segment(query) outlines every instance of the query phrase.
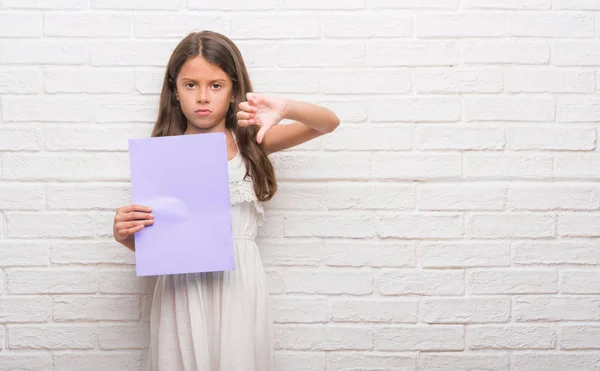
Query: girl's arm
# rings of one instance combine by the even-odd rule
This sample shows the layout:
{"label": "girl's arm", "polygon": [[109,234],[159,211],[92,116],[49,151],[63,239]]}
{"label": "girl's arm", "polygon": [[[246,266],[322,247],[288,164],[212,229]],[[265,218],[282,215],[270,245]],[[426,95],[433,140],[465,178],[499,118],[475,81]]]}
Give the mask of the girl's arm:
{"label": "girl's arm", "polygon": [[286,108],[284,114],[284,119],[293,120],[293,123],[282,125],[276,125],[272,127],[265,133],[263,141],[263,147],[268,154],[284,150],[296,146],[325,134],[333,132],[339,126],[340,122],[336,114],[327,108],[313,104],[305,102],[290,100],[286,100]]}
{"label": "girl's arm", "polygon": [[[240,110],[237,114],[238,124],[244,126],[256,124],[261,127],[257,136],[257,141],[262,144],[267,154],[287,149],[303,143],[335,130],[340,122],[336,114],[327,108],[310,103],[261,95],[254,93],[247,93],[248,101],[240,103]],[[292,120],[291,124],[277,125],[280,121],[285,119]]]}

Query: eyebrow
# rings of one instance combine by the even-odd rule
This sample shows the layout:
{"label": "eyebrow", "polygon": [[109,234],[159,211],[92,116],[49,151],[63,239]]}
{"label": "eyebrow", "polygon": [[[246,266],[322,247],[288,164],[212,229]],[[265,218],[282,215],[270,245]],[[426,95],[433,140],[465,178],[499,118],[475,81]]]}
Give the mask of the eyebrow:
{"label": "eyebrow", "polygon": [[[182,77],[182,80],[188,80],[193,82],[197,82],[198,81],[190,77]],[[227,82],[227,80],[223,79],[214,79],[209,82]]]}

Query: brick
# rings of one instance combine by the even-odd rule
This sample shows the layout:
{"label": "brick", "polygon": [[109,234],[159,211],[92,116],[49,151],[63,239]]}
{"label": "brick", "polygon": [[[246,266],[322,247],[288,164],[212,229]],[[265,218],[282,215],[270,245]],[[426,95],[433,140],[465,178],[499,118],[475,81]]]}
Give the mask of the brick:
{"label": "brick", "polygon": [[115,210],[124,205],[131,203],[130,185],[124,185],[114,184],[90,185],[85,184],[64,184],[48,185],[46,190],[47,204],[49,210],[84,210],[88,209],[117,211]]}
{"label": "brick", "polygon": [[562,270],[560,273],[560,281],[561,292],[568,294],[600,294],[600,271],[596,270]]}
{"label": "brick", "polygon": [[38,69],[30,67],[15,67],[11,66],[10,68],[6,67],[0,69],[0,94],[28,94],[40,92],[43,82],[42,84],[43,79],[42,74]]}
{"label": "brick", "polygon": [[47,266],[49,262],[49,243],[45,241],[25,240],[9,240],[5,239],[0,241],[0,259],[3,267],[34,266]]}
{"label": "brick", "polygon": [[592,96],[587,96],[583,97],[565,97],[559,98],[557,112],[557,120],[561,122],[597,122],[600,118],[600,98]]}
{"label": "brick", "polygon": [[3,161],[4,166],[3,175],[5,179],[20,180],[69,181],[129,181],[129,165],[126,153],[72,154],[61,153],[38,155],[19,153],[5,155]]}
{"label": "brick", "polygon": [[378,236],[384,238],[390,237],[414,239],[424,239],[433,238],[437,239],[450,238],[457,238],[463,236],[464,232],[463,220],[462,215],[457,214],[439,213],[420,213],[418,214],[405,214],[383,215],[378,216],[375,221],[375,228]]}
{"label": "brick", "polygon": [[483,325],[467,326],[466,333],[466,340],[468,348],[473,350],[488,349],[552,349],[556,347],[556,331],[554,327],[533,325],[497,325],[491,326]]}
{"label": "brick", "polygon": [[600,10],[600,4],[593,0],[554,0],[553,4],[555,9],[562,10]]}
{"label": "brick", "polygon": [[[29,369],[34,370],[49,370],[53,368],[53,360],[51,352],[38,352],[26,351],[22,352],[16,351],[11,351],[9,352],[0,352],[0,371],[27,370]],[[4,335],[0,335],[1,338]]]}
{"label": "brick", "polygon": [[278,58],[279,53],[277,44],[270,41],[269,42],[253,41],[236,41],[236,44],[242,53],[245,63],[248,68],[257,68],[262,67],[273,68],[278,65]]}
{"label": "brick", "polygon": [[354,326],[332,325],[300,325],[298,326],[287,326],[281,329],[281,341],[286,349],[305,350],[368,350],[372,349],[373,343],[373,331],[370,326],[366,326],[358,327]]}
{"label": "brick", "polygon": [[596,321],[600,320],[600,298],[596,296],[570,296],[563,295],[559,296],[522,296],[516,297],[513,301],[513,317],[515,321],[540,321],[544,322],[565,321]]}
{"label": "brick", "polygon": [[70,294],[97,293],[98,286],[95,272],[93,269],[75,268],[40,268],[36,269],[7,269],[6,274],[7,288],[9,293],[16,294]]}
{"label": "brick", "polygon": [[267,285],[270,294],[282,294],[285,290],[284,283],[282,274],[279,272],[271,270],[266,270]]}
{"label": "brick", "polygon": [[14,38],[27,37],[41,37],[43,33],[42,30],[42,15],[31,11],[27,12],[2,11],[0,14],[0,37]]}
{"label": "brick", "polygon": [[374,349],[385,351],[423,351],[462,350],[464,347],[464,330],[463,326],[438,325],[433,326],[419,325],[415,326],[388,326],[374,329]]}
{"label": "brick", "polygon": [[372,170],[371,156],[369,154],[353,153],[345,153],[343,154],[333,153],[311,154],[287,153],[280,153],[272,156],[272,161],[275,168],[276,175],[279,180],[306,179],[320,179],[337,180],[370,178]]}
{"label": "brick", "polygon": [[422,150],[496,150],[503,149],[505,145],[505,136],[504,129],[500,127],[451,125],[439,124],[418,126],[415,137],[415,148]]}
{"label": "brick", "polygon": [[448,93],[497,93],[503,91],[502,71],[499,69],[491,69],[487,68],[483,69],[447,68],[417,68],[414,72],[413,77],[415,90],[420,93],[437,93],[441,94]]}
{"label": "brick", "polygon": [[79,68],[66,68],[47,68],[44,76],[45,84],[45,91],[48,93],[129,93],[133,92],[134,86],[134,77],[132,71],[127,69],[112,69],[81,67]]}
{"label": "brick", "polygon": [[277,51],[277,55],[278,65],[282,67],[325,67],[329,68],[338,67],[361,67],[365,66],[366,58],[366,50],[365,45],[361,42],[283,42],[278,44]]}
{"label": "brick", "polygon": [[137,40],[112,40],[110,41],[92,41],[90,50],[91,64],[95,66],[163,66],[168,60],[171,53],[176,45],[173,41]]}
{"label": "brick", "polygon": [[[37,96],[33,97],[25,96],[6,96],[2,98],[3,107],[2,116],[4,121],[26,122],[35,121],[60,122],[88,122],[92,120],[94,116],[94,99],[84,96]],[[30,108],[35,106],[35,110]]]}
{"label": "brick", "polygon": [[515,127],[507,128],[507,149],[520,150],[546,150],[587,151],[595,149],[596,145],[596,132],[595,128],[585,127],[575,127],[571,126],[565,127],[549,126],[545,126],[542,132],[538,126],[529,126],[527,127]]}
{"label": "brick", "polygon": [[461,185],[437,183],[435,184],[424,184],[418,187],[418,202],[417,206],[419,210],[437,211],[480,210],[502,210],[504,207],[507,190],[506,186],[494,184],[481,184]]}
{"label": "brick", "polygon": [[71,13],[47,13],[44,17],[44,30],[45,36],[72,37],[84,37],[88,38],[99,37],[103,38],[120,37],[127,38],[131,36],[132,22],[132,17],[126,14],[106,13],[83,13],[79,14],[70,12]]}
{"label": "brick", "polygon": [[336,270],[330,269],[326,271],[322,270],[288,270],[284,271],[282,276],[286,292],[293,293],[320,294],[333,294],[362,295],[371,294],[373,290],[372,285],[373,278],[371,271],[361,270]]}
{"label": "brick", "polygon": [[284,225],[284,235],[287,237],[337,237],[364,238],[373,236],[373,223],[372,218],[368,215],[358,215],[346,214],[334,215],[328,214],[310,215],[305,214],[301,215],[286,215]]}
{"label": "brick", "polygon": [[508,201],[507,206],[512,210],[538,210],[542,211],[563,210],[598,210],[600,207],[600,189],[591,185],[579,184],[564,184],[557,183],[549,185],[542,185],[530,184],[516,185],[511,188],[508,193]]}
{"label": "brick", "polygon": [[458,0],[423,0],[419,1],[409,0],[367,0],[367,8],[400,9],[457,9],[459,2]]}
{"label": "brick", "polygon": [[371,112],[370,119],[374,122],[454,122],[460,119],[461,113],[459,97],[433,97],[404,98],[400,98],[393,100],[382,99],[375,101],[371,104]]}
{"label": "brick", "polygon": [[[131,122],[139,122],[154,123],[157,117],[158,103],[157,97],[132,97],[128,98],[120,97],[108,97],[97,99],[95,110],[95,121],[101,123],[109,123],[124,122],[129,124]],[[151,129],[147,131],[145,132],[151,132]]]}
{"label": "brick", "polygon": [[382,37],[408,37],[412,35],[413,24],[412,17],[404,15],[388,14],[327,14],[323,19],[322,33],[325,38],[349,38]]}
{"label": "brick", "polygon": [[367,369],[371,368],[382,371],[399,371],[397,370],[410,371],[415,370],[416,359],[416,355],[412,354],[389,353],[377,352],[327,352],[327,363],[328,371],[338,371],[351,370],[352,368]]}
{"label": "brick", "polygon": [[39,151],[42,147],[42,134],[40,130],[33,128],[4,127],[0,129],[0,150],[5,151],[17,151],[21,150],[28,151]]}
{"label": "brick", "polygon": [[551,97],[536,97],[510,96],[468,96],[464,98],[464,116],[467,121],[536,121],[541,122],[554,120],[556,115],[556,101]]}
{"label": "brick", "polygon": [[570,369],[581,371],[593,371],[597,366],[600,361],[600,355],[592,353],[566,352],[537,352],[533,353],[514,353],[510,355],[510,366],[521,371],[534,371],[538,370],[551,371],[562,371]]}
{"label": "brick", "polygon": [[88,9],[90,0],[57,0],[50,3],[44,0],[2,0],[2,7],[6,9],[36,9],[59,10],[65,9],[74,10],[79,10]]}
{"label": "brick", "polygon": [[506,24],[508,36],[546,37],[586,38],[594,36],[594,19],[592,15],[582,14],[563,14],[557,13],[555,14],[538,15],[520,14],[513,14],[507,15]]}
{"label": "brick", "polygon": [[165,73],[164,69],[160,68],[147,67],[135,68],[135,88],[141,95],[150,94],[159,95],[161,91],[163,81]]}
{"label": "brick", "polygon": [[[4,296],[0,302],[0,323],[23,323],[46,322],[51,321],[52,305],[52,299],[49,297],[38,296],[34,297],[28,297]],[[2,359],[0,356],[0,362]]]}
{"label": "brick", "polygon": [[269,207],[277,209],[320,210],[383,209],[396,210],[414,210],[416,202],[416,194],[414,185],[363,183],[337,182],[329,182],[325,184],[287,183],[280,183],[275,197],[269,203]]}
{"label": "brick", "polygon": [[186,4],[188,9],[219,10],[247,10],[266,9],[270,9],[274,7],[274,0],[258,0],[251,3],[241,0],[229,0],[225,2],[215,3],[217,2],[208,2],[201,0],[187,0]]}
{"label": "brick", "polygon": [[[324,93],[335,94],[385,94],[408,93],[411,88],[411,79],[409,71],[400,69],[401,70],[388,70],[384,71],[371,70],[349,71],[323,71],[321,74],[321,88]],[[278,79],[279,84],[282,81]]]}
{"label": "brick", "polygon": [[296,351],[275,351],[275,369],[279,370],[300,371],[314,370],[315,371],[327,371],[327,367],[326,352]]}
{"label": "brick", "polygon": [[349,322],[366,323],[370,322],[397,323],[417,323],[417,301],[412,299],[393,300],[389,299],[381,300],[371,298],[367,299],[331,299],[331,319],[335,322]]}
{"label": "brick", "polygon": [[60,353],[54,355],[54,366],[62,371],[100,370],[137,371],[142,361],[142,353],[135,351],[131,352],[94,352],[70,353]]}
{"label": "brick", "polygon": [[535,70],[529,69],[506,69],[503,74],[506,91],[514,93],[592,93],[595,88],[595,79],[593,71],[565,70],[555,70],[539,69]]}
{"label": "brick", "polygon": [[132,349],[144,349],[148,348],[150,337],[150,330],[146,323],[140,322],[141,323],[110,325],[103,325],[98,327],[98,338],[99,348],[103,350]]}
{"label": "brick", "polygon": [[361,241],[335,241],[331,240],[326,243],[326,253],[324,259],[324,263],[328,266],[337,266],[342,267],[346,266],[357,267],[363,266],[380,267],[415,267],[415,246],[410,242],[389,242],[379,241],[375,242]]}
{"label": "brick", "polygon": [[455,270],[381,270],[375,274],[375,280],[379,288],[380,293],[384,295],[432,295],[455,296],[464,295],[464,275],[462,271]]}
{"label": "brick", "polygon": [[561,66],[600,66],[600,41],[590,40],[557,40],[554,44],[554,48],[552,56],[552,63]]}
{"label": "brick", "polygon": [[419,366],[422,371],[470,371],[475,370],[498,371],[505,371],[509,369],[509,361],[508,354],[504,354],[479,352],[475,354],[473,352],[461,353],[422,353],[419,358],[420,362]]}
{"label": "brick", "polygon": [[419,311],[419,321],[432,324],[437,323],[446,324],[469,323],[484,323],[507,322],[510,317],[510,299],[506,298],[445,298],[441,299],[435,298],[424,298],[420,300]]}
{"label": "brick", "polygon": [[99,289],[101,293],[110,294],[152,294],[155,286],[157,277],[137,277],[134,268],[128,270],[118,269],[104,269],[98,272]]}
{"label": "brick", "polygon": [[78,240],[56,241],[50,241],[51,246],[50,259],[53,264],[135,264],[135,255],[129,250],[112,239],[109,240],[77,241]]}
{"label": "brick", "polygon": [[561,154],[563,153],[554,155],[553,164],[553,170],[555,179],[577,178],[577,180],[586,179],[586,180],[599,178],[597,170],[600,168],[600,157],[596,154]]}
{"label": "brick", "polygon": [[556,270],[526,269],[478,269],[467,272],[467,293],[472,294],[529,294],[558,293],[558,276]]}
{"label": "brick", "polygon": [[559,327],[559,348],[565,350],[577,350],[600,349],[600,326],[588,324],[584,324],[582,325],[567,325]]}
{"label": "brick", "polygon": [[461,45],[460,51],[461,57],[461,61],[466,64],[512,64],[535,65],[546,64],[550,62],[550,45],[545,43],[537,42],[515,41],[511,40],[507,41],[468,41]]}
{"label": "brick", "polygon": [[150,12],[152,13],[136,12],[134,22],[134,34],[136,38],[180,38],[194,31],[198,31],[201,29],[210,30],[221,33],[225,33],[226,22],[224,17],[216,15],[203,14]]}
{"label": "brick", "polygon": [[542,241],[532,241],[512,242],[513,258],[513,263],[524,265],[595,265],[600,264],[600,248],[599,243],[594,240],[578,240],[568,240]]}
{"label": "brick", "polygon": [[446,179],[459,178],[462,173],[462,159],[460,154],[413,154],[379,153],[374,155],[373,164],[373,176],[377,179],[396,179],[409,180],[434,179]]}
{"label": "brick", "polygon": [[296,10],[313,9],[317,10],[326,9],[331,9],[335,10],[342,9],[363,9],[364,0],[331,0],[327,2],[324,2],[316,0],[280,0],[276,2],[277,8],[290,10],[292,9]]}
{"label": "brick", "polygon": [[363,122],[367,120],[368,116],[369,105],[362,101],[324,101],[320,104],[327,107],[337,113],[340,120],[345,123],[352,123]]}
{"label": "brick", "polygon": [[565,214],[559,215],[558,222],[558,235],[562,237],[596,237],[600,236],[600,215],[596,214],[584,214],[572,213],[570,214]]}
{"label": "brick", "polygon": [[69,237],[103,237],[112,236],[113,217],[114,213],[91,213],[14,213],[8,214],[8,236],[15,238],[46,238]]}
{"label": "brick", "polygon": [[252,83],[255,90],[267,93],[319,93],[319,76],[314,71],[290,69],[284,71],[270,70],[258,70],[252,72]]}
{"label": "brick", "polygon": [[270,239],[261,241],[258,243],[260,250],[261,259],[264,264],[271,266],[277,265],[286,266],[319,266],[325,255],[325,249],[324,242],[320,241],[295,241]]}
{"label": "brick", "polygon": [[[71,65],[88,63],[89,59],[89,46],[87,41],[73,40],[45,40],[41,41],[37,39],[20,40],[16,39],[0,40],[0,49],[3,51],[0,55],[0,64],[67,64]],[[36,112],[43,112],[45,116],[49,116],[48,110],[36,109]],[[30,100],[29,108],[32,105]]]}
{"label": "brick", "polygon": [[69,321],[114,321],[139,320],[139,297],[115,296],[106,296],[59,296],[53,298],[53,304],[52,308],[54,321],[58,322]]}
{"label": "brick", "polygon": [[321,143],[324,149],[330,151],[346,150],[363,151],[370,151],[374,150],[383,151],[399,151],[412,149],[412,128],[405,126],[391,126],[379,125],[369,130],[367,136],[364,127],[360,126],[351,126],[347,125],[342,127],[336,131],[335,135],[329,135],[322,137]]}
{"label": "brick", "polygon": [[[236,40],[249,39],[291,39],[295,40],[304,39],[315,39],[320,37],[321,31],[321,19],[312,15],[298,14],[282,14],[272,15],[242,14],[240,15],[233,15],[230,20],[231,24],[231,37]],[[289,27],[295,24],[301,25],[301,27]]]}
{"label": "brick", "polygon": [[548,238],[556,236],[556,217],[550,214],[516,213],[478,213],[470,215],[467,225],[468,234],[472,237],[477,238],[488,238],[492,239],[501,238]]}
{"label": "brick", "polygon": [[120,9],[143,10],[141,9],[150,10],[171,10],[180,9],[184,4],[184,0],[128,0],[126,3],[118,0],[91,0],[92,9]]}
{"label": "brick", "polygon": [[531,10],[535,9],[544,10],[550,9],[551,5],[551,0],[467,0],[466,4],[465,4],[467,8],[490,9],[510,9]]}
{"label": "brick", "polygon": [[327,297],[289,296],[284,297],[274,297],[271,301],[273,309],[273,321],[276,323],[323,323],[328,322],[328,317],[329,311]]}
{"label": "brick", "polygon": [[376,67],[438,66],[452,66],[457,64],[459,59],[459,51],[458,44],[453,41],[389,41],[377,40],[372,42],[368,45],[369,59],[369,65]]}
{"label": "brick", "polygon": [[501,14],[470,13],[454,14],[432,14],[422,13],[416,15],[416,35],[419,37],[442,37],[446,38],[475,37],[501,37],[505,35],[505,17]]}
{"label": "brick", "polygon": [[[38,184],[8,183],[0,184],[0,208],[6,211],[13,210],[39,210],[44,209],[46,201],[45,200],[45,191],[43,185]],[[0,128],[0,135],[2,134],[2,130]]]}
{"label": "brick", "polygon": [[470,178],[509,179],[539,179],[550,178],[552,175],[553,160],[551,156],[532,154],[465,154],[464,157],[465,164],[463,169],[465,177]]}
{"label": "brick", "polygon": [[480,267],[506,266],[510,265],[510,248],[507,242],[488,242],[466,241],[464,242],[421,242],[417,248],[417,256],[421,267],[426,268],[457,268]]}
{"label": "brick", "polygon": [[9,346],[11,350],[16,349],[68,349],[81,350],[94,348],[96,342],[97,330],[95,326],[85,325],[75,325],[69,324],[61,325],[51,324],[45,325],[17,325],[8,327],[8,334]]}

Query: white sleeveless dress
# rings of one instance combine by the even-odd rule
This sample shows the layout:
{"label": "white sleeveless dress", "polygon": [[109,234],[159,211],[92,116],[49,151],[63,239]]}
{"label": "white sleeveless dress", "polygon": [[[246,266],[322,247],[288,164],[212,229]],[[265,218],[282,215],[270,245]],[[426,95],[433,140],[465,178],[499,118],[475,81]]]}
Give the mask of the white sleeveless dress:
{"label": "white sleeveless dress", "polygon": [[147,371],[273,371],[273,333],[266,277],[255,240],[257,228],[263,219],[263,210],[255,195],[251,179],[244,180],[245,170],[244,162],[238,150],[236,157],[229,161],[229,180],[232,217],[232,228],[234,236],[235,271],[172,275],[160,276],[156,284],[151,311],[151,335]]}

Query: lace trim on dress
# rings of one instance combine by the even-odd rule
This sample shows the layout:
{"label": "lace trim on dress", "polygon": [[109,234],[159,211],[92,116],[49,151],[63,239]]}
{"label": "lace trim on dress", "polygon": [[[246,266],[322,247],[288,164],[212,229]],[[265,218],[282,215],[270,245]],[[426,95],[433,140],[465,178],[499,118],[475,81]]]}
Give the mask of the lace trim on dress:
{"label": "lace trim on dress", "polygon": [[242,180],[230,181],[230,201],[232,205],[245,202],[252,202],[256,210],[260,217],[259,220],[264,220],[264,210],[262,204],[258,200],[255,194],[252,182],[241,179]]}

